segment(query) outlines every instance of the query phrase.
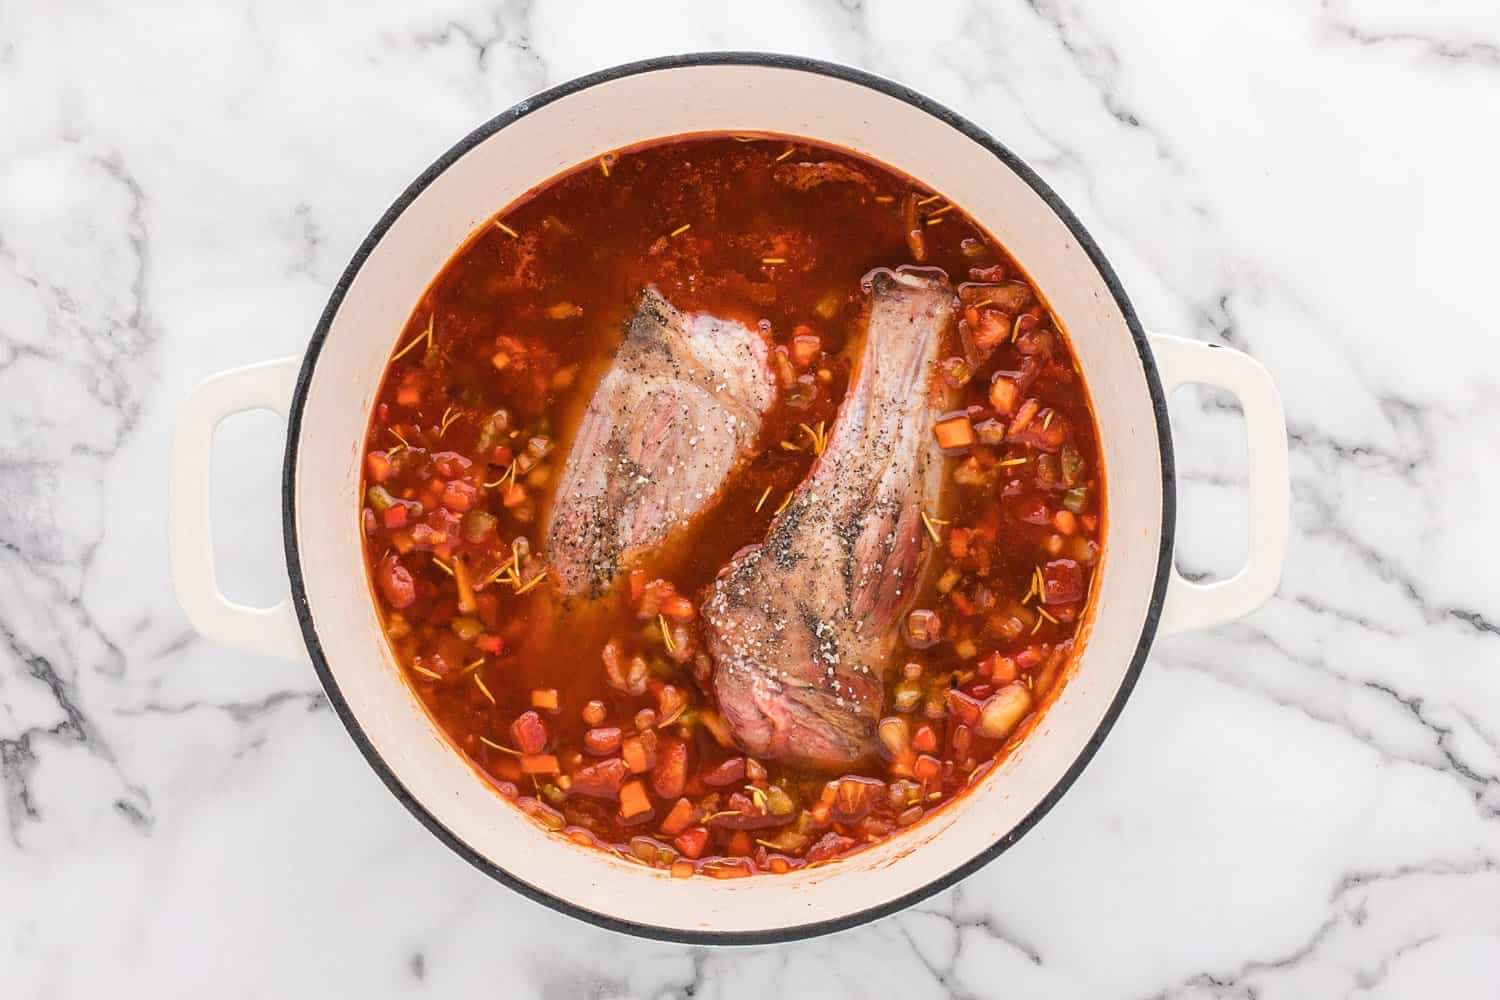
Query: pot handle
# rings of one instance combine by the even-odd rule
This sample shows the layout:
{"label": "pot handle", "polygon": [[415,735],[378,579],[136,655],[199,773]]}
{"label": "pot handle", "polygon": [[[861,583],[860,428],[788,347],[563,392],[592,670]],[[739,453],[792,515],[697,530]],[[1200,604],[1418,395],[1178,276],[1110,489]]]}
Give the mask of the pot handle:
{"label": "pot handle", "polygon": [[268,608],[257,608],[230,601],[217,587],[210,519],[210,462],[215,428],[223,418],[245,411],[267,408],[285,418],[300,365],[299,358],[288,358],[224,371],[205,380],[193,390],[178,416],[170,457],[168,519],[171,572],[178,601],[193,627],[205,637],[257,652],[298,659],[305,651],[298,622],[287,598]]}
{"label": "pot handle", "polygon": [[1288,541],[1290,494],[1287,433],[1280,398],[1270,373],[1249,355],[1212,344],[1161,334],[1148,335],[1165,394],[1186,383],[1208,384],[1228,391],[1239,400],[1245,420],[1248,442],[1249,529],[1247,562],[1234,576],[1208,583],[1195,583],[1183,577],[1173,565],[1158,632],[1163,635],[1218,625],[1237,619],[1259,607],[1275,592],[1280,578]]}

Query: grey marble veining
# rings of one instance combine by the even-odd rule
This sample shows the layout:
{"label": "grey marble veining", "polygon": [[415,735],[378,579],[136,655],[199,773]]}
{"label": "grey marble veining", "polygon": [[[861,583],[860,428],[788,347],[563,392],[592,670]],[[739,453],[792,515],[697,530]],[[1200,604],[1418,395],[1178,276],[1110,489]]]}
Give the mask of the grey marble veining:
{"label": "grey marble veining", "polygon": [[[1485,3],[1376,1],[1224,6],[1169,0],[1133,4],[810,2],[765,5],[380,2],[345,8],[312,4],[0,5],[0,977],[11,997],[415,995],[656,996],[1390,997],[1494,995],[1500,964],[1500,548],[1488,517],[1500,488],[1500,294],[1493,235],[1500,230],[1500,8]],[[174,411],[194,381],[221,368],[301,351],[331,286],[368,228],[412,176],[474,125],[536,89],[630,58],[710,48],[767,48],[835,59],[903,80],[987,127],[1057,187],[1113,260],[1148,327],[1248,350],[1277,376],[1291,429],[1294,533],[1280,595],[1242,623],[1161,641],[1120,723],[1074,789],[1017,847],[955,889],[868,927],[793,946],[718,951],[639,941],[572,922],[488,882],[427,835],[375,781],[323,700],[310,669],[216,647],[193,636],[169,592],[165,548],[165,458]],[[1244,454],[1237,414],[1216,394],[1186,390],[1172,403],[1182,482],[1179,563],[1188,574],[1219,575],[1242,558]],[[274,492],[245,489],[226,557],[275,537]],[[276,476],[274,430],[253,452],[223,459],[235,484]],[[276,564],[262,560],[248,587],[274,593]]]}

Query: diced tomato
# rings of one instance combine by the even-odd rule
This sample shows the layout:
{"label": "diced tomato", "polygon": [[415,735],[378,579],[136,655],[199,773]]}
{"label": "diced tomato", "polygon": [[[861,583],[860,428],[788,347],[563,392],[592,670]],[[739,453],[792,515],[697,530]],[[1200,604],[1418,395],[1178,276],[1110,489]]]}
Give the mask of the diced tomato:
{"label": "diced tomato", "polygon": [[657,795],[665,799],[681,796],[686,786],[689,761],[688,745],[678,740],[664,740],[661,744],[652,782]]}
{"label": "diced tomato", "polygon": [[460,453],[453,451],[443,451],[434,453],[431,457],[438,472],[444,479],[455,479],[463,475],[473,464],[469,458]]}
{"label": "diced tomato", "polygon": [[937,746],[936,733],[931,725],[924,723],[916,728],[912,740],[913,747],[918,751],[924,753],[929,753],[935,750]]}
{"label": "diced tomato", "polygon": [[709,835],[708,829],[701,827],[694,827],[684,830],[674,837],[673,843],[682,854],[693,859],[700,858],[707,846]]}
{"label": "diced tomato", "polygon": [[525,711],[511,723],[511,732],[517,748],[524,754],[538,754],[546,747],[549,737],[546,725],[536,711]]}
{"label": "diced tomato", "polygon": [[1015,344],[1017,351],[1023,355],[1037,356],[1044,361],[1051,358],[1053,339],[1051,332],[1036,326],[1023,323],[1020,331],[1015,338]]}
{"label": "diced tomato", "polygon": [[851,776],[847,776],[837,781],[837,789],[832,807],[832,815],[838,821],[847,825],[852,825],[863,820],[869,815],[875,804],[885,794],[885,784],[877,779]]}
{"label": "diced tomato", "polygon": [[924,753],[919,755],[913,767],[913,775],[924,782],[932,782],[942,774],[942,762],[932,755]]}
{"label": "diced tomato", "polygon": [[614,799],[618,797],[628,775],[628,770],[619,758],[611,758],[582,767],[573,774],[569,793],[595,798]]}
{"label": "diced tomato", "polygon": [[1005,341],[1011,333],[1009,318],[1006,314],[990,309],[977,310],[977,318],[970,321],[971,333],[976,346],[986,350],[994,348]]}
{"label": "diced tomato", "polygon": [[676,621],[684,621],[691,620],[697,612],[691,601],[684,597],[674,595],[661,603],[661,614],[668,619]]}
{"label": "diced tomato", "polygon": [[656,691],[660,721],[658,727],[665,726],[681,715],[687,704],[687,698],[675,685],[653,682],[652,687]]}
{"label": "diced tomato", "polygon": [[[491,655],[499,655],[504,650],[504,638],[498,635],[486,634],[481,636],[474,642],[481,651]],[[483,611],[483,605],[480,610]]]}
{"label": "diced tomato", "polygon": [[629,572],[629,583],[630,597],[632,604],[639,603],[648,579],[647,575],[642,569]]}
{"label": "diced tomato", "polygon": [[445,484],[441,499],[443,506],[453,511],[461,513],[470,510],[474,503],[477,495],[476,486],[462,480],[452,480]]}
{"label": "diced tomato", "polygon": [[[1029,445],[1043,452],[1057,452],[1068,439],[1070,434],[1070,425],[1067,419],[1055,410],[1048,409],[1040,411],[1017,430],[1014,421],[1008,433],[1009,438],[1020,443]],[[1036,401],[1028,399],[1028,405]],[[1017,422],[1021,418],[1018,413]]]}
{"label": "diced tomato", "polygon": [[407,521],[407,507],[403,504],[393,504],[385,510],[382,516],[382,521],[385,528],[394,529],[404,527]]}
{"label": "diced tomato", "polygon": [[711,787],[725,787],[742,783],[745,778],[745,757],[734,757],[726,760],[703,774],[702,779],[705,784]]}
{"label": "diced tomato", "polygon": [[1015,655],[1014,659],[1018,669],[1025,671],[1032,669],[1042,663],[1045,657],[1043,650],[1037,646],[1030,646]]}
{"label": "diced tomato", "polygon": [[1079,600],[1084,594],[1082,574],[1078,563],[1071,559],[1059,559],[1047,563],[1042,567],[1043,591],[1043,602],[1049,605],[1066,603]]}
{"label": "diced tomato", "polygon": [[652,806],[644,784],[639,780],[633,780],[624,784],[620,790],[620,814],[623,819],[628,820],[636,819],[649,814],[652,810]]}
{"label": "diced tomato", "polygon": [[949,712],[961,723],[972,725],[978,720],[980,704],[977,700],[957,689],[949,688],[945,693],[945,699]]}
{"label": "diced tomato", "polygon": [[834,832],[828,832],[810,848],[805,856],[807,862],[815,862],[827,860],[842,854],[853,848],[857,844],[852,838],[838,834]]}
{"label": "diced tomato", "polygon": [[612,754],[618,751],[621,745],[621,730],[617,727],[593,727],[584,733],[583,741],[585,750],[590,754],[596,756],[604,756]]}
{"label": "diced tomato", "polygon": [[415,602],[415,585],[411,573],[403,566],[395,555],[389,555],[378,564],[375,575],[378,586],[388,605],[394,609],[405,609]]}
{"label": "diced tomato", "polygon": [[974,606],[962,592],[957,589],[949,593],[949,598],[962,615],[967,616],[974,614]]}
{"label": "diced tomato", "polygon": [[687,828],[693,821],[695,810],[691,802],[686,798],[679,798],[661,824],[661,831],[668,836],[674,836]]}
{"label": "diced tomato", "polygon": [[1016,679],[1018,671],[1015,661],[998,653],[994,653],[981,662],[979,669],[981,673],[996,683],[1008,683]]}
{"label": "diced tomato", "polygon": [[1024,523],[1035,525],[1045,525],[1051,522],[1051,512],[1042,496],[1034,495],[1017,501],[1013,506],[1014,515]]}

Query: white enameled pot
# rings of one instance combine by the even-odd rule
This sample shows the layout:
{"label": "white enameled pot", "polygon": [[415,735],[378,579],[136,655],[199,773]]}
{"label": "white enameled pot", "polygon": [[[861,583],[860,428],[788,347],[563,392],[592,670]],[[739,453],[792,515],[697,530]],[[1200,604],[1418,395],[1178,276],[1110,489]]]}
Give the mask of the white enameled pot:
{"label": "white enameled pot", "polygon": [[[1004,147],[966,120],[901,86],[848,68],[764,54],[712,54],[659,59],[600,72],[524,101],[459,142],[411,185],[372,230],[334,290],[305,356],[224,372],[199,386],[181,413],[172,455],[170,510],[172,565],[179,601],[204,635],[270,654],[311,658],[334,708],[381,779],[430,831],[481,870],[540,901],[605,926],[657,937],[694,941],[755,942],[803,937],[857,924],[919,899],[970,873],[1022,836],[1070,785],[1104,737],[1132,688],[1154,635],[1222,623],[1258,607],[1277,585],[1287,536],[1288,484],[1285,428],[1277,393],[1267,372],[1245,354],[1143,332],[1111,268],[1079,222],[1044,183]],[[445,742],[402,679],[383,636],[367,589],[357,514],[362,440],[382,371],[413,304],[464,238],[513,198],[576,163],[652,137],[720,130],[767,131],[804,136],[862,152],[911,174],[949,198],[994,234],[1036,281],[1068,331],[1096,409],[1107,481],[1108,532],[1092,628],[1071,680],[1026,742],[976,789],[920,825],[849,859],[806,872],[733,880],[681,879],[548,835],[500,799]],[[1242,404],[1249,434],[1250,562],[1230,579],[1204,586],[1186,581],[1171,568],[1175,489],[1165,395],[1189,381],[1227,388]],[[270,609],[230,603],[216,587],[210,541],[208,475],[213,428],[226,415],[252,408],[274,409],[289,422],[283,484],[284,532],[291,598]]]}

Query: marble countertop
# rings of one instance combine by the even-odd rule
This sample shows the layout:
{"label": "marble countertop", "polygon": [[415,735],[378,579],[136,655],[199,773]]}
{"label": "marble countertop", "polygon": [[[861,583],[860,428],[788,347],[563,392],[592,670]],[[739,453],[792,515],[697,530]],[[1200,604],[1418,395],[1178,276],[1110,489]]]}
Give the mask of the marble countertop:
{"label": "marble countertop", "polygon": [[[1500,8],[1482,4],[1331,0],[1315,5],[1012,2],[912,5],[868,0],[770,5],[390,2],[347,7],[281,0],[264,4],[8,5],[0,10],[0,428],[0,980],[7,997],[437,995],[601,996],[1447,997],[1493,995],[1500,975],[1500,551],[1489,516],[1500,488],[1500,292],[1493,241],[1500,224]],[[194,382],[219,369],[301,351],[335,279],[370,226],[406,183],[463,133],[532,91],[620,61],[713,47],[789,50],[858,65],[917,87],[988,128],[1057,187],[1113,260],[1147,326],[1244,349],[1271,368],[1284,396],[1292,443],[1293,539],[1279,596],[1240,624],[1160,641],[1120,722],[1080,780],[1033,833],[963,885],[875,925],[780,948],[708,949],[640,941],[576,923],[493,884],[431,838],[376,781],[321,696],[310,666],[246,655],[194,637],[168,586],[164,511],[166,451],[175,411]],[[1242,560],[1245,456],[1238,415],[1211,394],[1182,393],[1172,404],[1182,478],[1179,560],[1185,571],[1215,575]],[[245,600],[270,601],[285,585],[278,534],[279,423],[266,413],[225,424],[214,478],[225,588]]]}

